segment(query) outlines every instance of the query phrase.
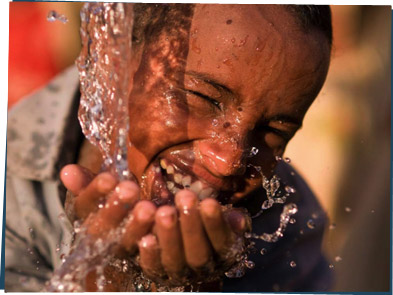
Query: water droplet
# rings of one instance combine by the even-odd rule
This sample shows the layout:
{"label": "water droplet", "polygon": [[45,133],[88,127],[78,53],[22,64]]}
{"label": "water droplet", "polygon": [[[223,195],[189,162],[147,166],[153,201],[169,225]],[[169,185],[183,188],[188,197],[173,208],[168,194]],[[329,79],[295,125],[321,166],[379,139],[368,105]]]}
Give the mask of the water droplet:
{"label": "water droplet", "polygon": [[231,23],[232,25],[232,20],[230,19],[229,18],[226,22],[226,24],[230,25]]}
{"label": "water droplet", "polygon": [[298,232],[302,235],[305,233],[303,232],[305,231],[301,230]]}
{"label": "water droplet", "polygon": [[29,232],[32,239],[34,239],[35,236],[33,228],[29,228]]}
{"label": "water droplet", "polygon": [[259,151],[259,149],[255,147],[252,147],[250,150],[249,157],[253,157],[257,155]]}
{"label": "water droplet", "polygon": [[335,259],[336,262],[338,262],[342,261],[342,258],[340,256],[336,256]]}
{"label": "water droplet", "polygon": [[285,157],[284,160],[286,163],[290,163],[291,161],[292,160],[288,157]]}
{"label": "water droplet", "polygon": [[100,203],[98,206],[99,209],[102,209],[104,206],[104,204]]}
{"label": "water droplet", "polygon": [[285,186],[285,191],[288,193],[292,194],[296,192],[296,189],[290,186]]}
{"label": "water droplet", "polygon": [[332,230],[334,230],[336,228],[336,224],[334,223],[333,223],[329,225],[329,229]]}
{"label": "water droplet", "polygon": [[57,20],[65,24],[66,22],[67,24],[68,20],[64,15],[60,14],[53,10],[50,10],[47,16],[47,21],[49,22],[53,22]]}
{"label": "water droplet", "polygon": [[252,238],[252,233],[248,232],[247,231],[244,235],[245,238],[248,239]]}
{"label": "water droplet", "polygon": [[279,156],[275,156],[275,160],[277,161],[281,161],[282,159],[283,158]]}
{"label": "water droplet", "polygon": [[334,268],[334,265],[333,264],[329,264],[329,268],[332,269]]}
{"label": "water droplet", "polygon": [[218,120],[217,119],[213,119],[212,122],[212,126],[216,126],[214,127],[218,126]]}
{"label": "water droplet", "polygon": [[61,213],[58,215],[58,219],[60,220],[64,220],[66,217],[65,213]]}
{"label": "water droplet", "polygon": [[345,207],[345,211],[349,213],[350,212],[353,210],[349,207]]}
{"label": "water droplet", "polygon": [[307,222],[307,227],[311,229],[314,229],[316,225],[313,219],[309,219]]}
{"label": "water droplet", "polygon": [[295,172],[293,171],[292,171],[289,173],[293,176],[295,176]]}
{"label": "water droplet", "polygon": [[245,262],[246,267],[250,269],[256,268],[255,267],[255,263],[253,261],[247,260]]}
{"label": "water droplet", "polygon": [[289,223],[292,224],[296,223],[296,219],[294,218],[290,218]]}
{"label": "water droplet", "polygon": [[291,267],[294,268],[296,267],[296,262],[295,261],[291,261],[290,264]]}
{"label": "water droplet", "polygon": [[267,249],[266,248],[262,248],[260,251],[261,256],[262,255],[265,255],[267,253]]}
{"label": "water droplet", "polygon": [[65,254],[64,253],[60,255],[60,259],[63,264],[65,261]]}
{"label": "water droplet", "polygon": [[375,213],[375,210],[371,210],[371,213]]}

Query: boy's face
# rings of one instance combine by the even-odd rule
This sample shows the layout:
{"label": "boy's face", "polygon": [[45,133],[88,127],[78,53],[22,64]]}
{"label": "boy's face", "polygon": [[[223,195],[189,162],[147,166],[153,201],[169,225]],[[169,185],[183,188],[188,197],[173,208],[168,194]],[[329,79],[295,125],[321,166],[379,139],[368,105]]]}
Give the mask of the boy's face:
{"label": "boy's face", "polygon": [[[306,34],[284,7],[263,5],[196,5],[192,15],[179,21],[180,27],[174,30],[167,30],[159,36],[159,41],[145,46],[141,64],[135,74],[133,88],[130,98],[130,136],[132,144],[129,151],[129,162],[130,168],[142,185],[145,198],[167,200],[179,189],[190,186],[201,198],[212,196],[241,198],[260,184],[260,176],[249,164],[261,167],[265,176],[271,176],[276,163],[275,156],[281,156],[289,140],[301,126],[304,115],[322,86],[328,69],[330,51],[327,39],[321,32],[312,30]],[[260,152],[249,158],[250,150],[254,147]]]}

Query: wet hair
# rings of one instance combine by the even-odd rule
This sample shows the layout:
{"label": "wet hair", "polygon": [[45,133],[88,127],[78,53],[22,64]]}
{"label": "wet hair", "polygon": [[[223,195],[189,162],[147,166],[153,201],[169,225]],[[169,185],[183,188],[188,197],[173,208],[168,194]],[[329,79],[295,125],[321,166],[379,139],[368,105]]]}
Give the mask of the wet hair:
{"label": "wet hair", "polygon": [[320,30],[325,36],[328,40],[330,47],[331,47],[333,39],[332,32],[332,27],[331,10],[329,5],[285,5],[287,9],[296,19],[299,23],[302,28],[307,32],[313,28]]}
{"label": "wet hair", "polygon": [[[296,20],[304,31],[308,32],[312,29],[316,29],[322,32],[328,41],[331,48],[332,42],[332,29],[331,10],[329,5],[283,5],[289,13],[293,15]],[[192,6],[196,4],[154,4],[138,3],[134,5],[134,14],[135,16],[133,32],[133,41],[138,42],[136,43],[143,41],[146,36],[155,31],[149,32],[149,28],[155,27],[157,29],[154,25],[158,20],[168,14],[172,8],[183,10],[179,7],[187,5]]]}

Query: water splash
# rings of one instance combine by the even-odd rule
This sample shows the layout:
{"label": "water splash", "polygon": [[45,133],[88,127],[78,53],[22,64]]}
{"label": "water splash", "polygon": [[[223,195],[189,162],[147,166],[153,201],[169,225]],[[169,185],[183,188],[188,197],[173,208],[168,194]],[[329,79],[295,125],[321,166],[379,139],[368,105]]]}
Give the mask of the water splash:
{"label": "water splash", "polygon": [[81,10],[81,38],[84,45],[76,63],[80,72],[81,99],[79,113],[79,118],[83,132],[92,144],[98,147],[104,158],[104,169],[109,170],[121,180],[133,178],[128,168],[127,151],[129,123],[128,114],[128,99],[130,91],[130,68],[132,51],[133,6],[120,3],[86,3]]}
{"label": "water splash", "polygon": [[258,239],[271,243],[276,242],[281,238],[283,237],[283,234],[287,226],[290,222],[291,216],[297,213],[298,211],[296,204],[292,203],[285,205],[282,212],[280,216],[280,223],[278,228],[275,232],[271,233],[264,233],[260,235],[253,233],[246,233],[245,237],[247,238]]}
{"label": "water splash", "polygon": [[[90,142],[98,147],[104,159],[104,170],[108,170],[120,180],[133,179],[129,171],[127,158],[129,121],[128,116],[128,99],[130,91],[130,68],[132,52],[133,5],[120,3],[91,3],[85,4],[81,10],[81,28],[82,50],[76,62],[79,70],[80,78],[81,102],[78,116],[84,134]],[[81,227],[78,221],[74,225],[74,236],[75,242],[72,252],[67,256],[61,254],[62,265],[55,271],[53,276],[46,286],[46,291],[79,292],[85,291],[85,279],[88,273],[94,271],[98,278],[96,282],[98,291],[103,291],[107,282],[104,275],[104,269],[114,258],[112,254],[121,237],[120,228],[112,231],[104,239],[91,236],[86,234],[86,228]],[[130,279],[136,281],[140,274],[135,266],[130,274]],[[50,19],[54,18],[62,20],[58,14],[52,13]]]}
{"label": "water splash", "polygon": [[68,22],[68,18],[64,15],[60,14],[53,10],[52,10],[48,12],[47,19],[48,22],[52,22],[59,21],[65,24]]}

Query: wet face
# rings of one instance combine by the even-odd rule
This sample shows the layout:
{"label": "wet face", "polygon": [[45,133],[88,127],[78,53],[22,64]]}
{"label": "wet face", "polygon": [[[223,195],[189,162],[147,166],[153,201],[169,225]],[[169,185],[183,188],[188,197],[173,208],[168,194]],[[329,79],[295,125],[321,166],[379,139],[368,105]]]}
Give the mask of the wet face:
{"label": "wet face", "polygon": [[132,144],[129,151],[129,165],[143,188],[145,198],[159,200],[163,203],[171,199],[176,191],[183,188],[189,188],[197,193],[201,199],[210,196],[233,201],[242,197],[260,185],[260,177],[254,167],[261,167],[265,176],[271,176],[276,163],[275,156],[281,156],[288,142],[301,126],[304,115],[322,86],[329,65],[329,48],[327,38],[320,32],[314,29],[306,33],[299,27],[294,18],[284,7],[263,5],[196,5],[192,10],[180,12],[186,16],[177,25],[177,29],[163,31],[152,44],[144,44],[141,63],[134,77],[133,90],[130,97],[130,136]]}

